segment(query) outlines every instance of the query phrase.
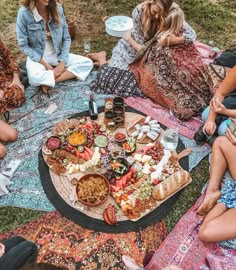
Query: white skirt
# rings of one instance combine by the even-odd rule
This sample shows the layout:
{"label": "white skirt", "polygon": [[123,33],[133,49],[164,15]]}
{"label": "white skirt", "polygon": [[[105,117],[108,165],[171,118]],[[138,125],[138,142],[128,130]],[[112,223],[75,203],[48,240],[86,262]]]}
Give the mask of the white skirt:
{"label": "white skirt", "polygon": [[[52,70],[46,70],[46,68],[41,64],[37,62],[31,60],[31,58],[27,57],[26,66],[29,81],[30,85],[34,86],[45,85],[50,87],[54,87],[55,83],[54,74]],[[93,67],[93,63],[92,60],[86,57],[78,55],[72,54],[70,52],[66,66],[67,70],[73,74],[74,74],[76,78],[82,80],[82,81],[86,80],[86,79]]]}

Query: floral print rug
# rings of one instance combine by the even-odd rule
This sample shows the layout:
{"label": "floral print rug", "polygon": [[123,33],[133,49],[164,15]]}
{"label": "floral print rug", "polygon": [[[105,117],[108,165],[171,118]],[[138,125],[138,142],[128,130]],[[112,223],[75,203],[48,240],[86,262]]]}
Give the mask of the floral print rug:
{"label": "floral print rug", "polygon": [[[8,153],[6,157],[0,161],[0,173],[12,159],[18,159],[22,161],[18,169],[11,180],[14,183],[8,187],[10,194],[0,197],[0,206],[7,206],[7,205],[37,210],[48,211],[55,210],[43,191],[38,170],[38,153],[41,148],[42,142],[46,134],[52,127],[56,123],[77,113],[89,110],[88,109],[89,95],[91,94],[89,86],[90,82],[95,79],[96,72],[92,72],[85,82],[73,80],[58,84],[54,89],[50,90],[50,97],[38,91],[36,88],[28,87],[25,92],[26,96],[26,101],[23,106],[10,112],[10,122],[12,126],[18,130],[19,136],[17,141],[7,145]],[[193,147],[193,152],[189,158],[189,166],[190,170],[194,167],[211,151],[205,146],[200,147],[196,146],[193,140],[189,140],[188,138],[181,136],[181,139],[186,147]],[[93,93],[98,107],[104,105],[104,98],[109,96]],[[57,110],[50,115],[44,113],[50,103],[54,103],[58,106]],[[148,99],[143,99],[142,104],[146,103]]]}
{"label": "floral print rug", "polygon": [[83,270],[93,270],[97,269],[108,270],[117,270],[126,269],[121,259],[122,255],[132,256],[138,263],[142,265],[144,257],[157,249],[167,235],[167,231],[163,221],[158,222],[138,232],[132,232],[116,234],[101,233],[85,229],[77,225],[71,221],[61,216],[59,212],[54,211],[11,231],[0,235],[0,241],[18,235],[35,242],[39,250],[38,258],[38,262],[43,262],[53,264],[59,266],[66,266],[70,270],[78,269]]}
{"label": "floral print rug", "polygon": [[202,195],[192,208],[183,216],[158,249],[145,269],[148,270],[160,270],[169,265],[175,265],[184,270],[231,270],[236,269],[236,245],[231,244],[231,248],[224,248],[215,243],[207,243],[198,239],[198,231],[203,219],[202,216],[197,215],[196,210],[203,200],[204,195]]}

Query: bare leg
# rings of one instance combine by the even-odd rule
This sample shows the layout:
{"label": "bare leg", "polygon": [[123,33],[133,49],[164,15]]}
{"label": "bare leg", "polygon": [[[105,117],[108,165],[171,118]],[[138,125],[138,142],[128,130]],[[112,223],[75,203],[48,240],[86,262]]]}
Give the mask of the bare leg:
{"label": "bare leg", "polygon": [[67,70],[65,70],[59,77],[55,79],[56,82],[60,82],[68,80],[75,78],[75,75]]}
{"label": "bare leg", "polygon": [[7,151],[4,145],[0,143],[0,159],[4,158],[6,156],[7,152]]}
{"label": "bare leg", "polygon": [[11,142],[16,140],[17,138],[17,131],[14,129],[9,125],[3,121],[0,120],[0,141],[7,142]]}
{"label": "bare leg", "polygon": [[222,136],[217,138],[213,146],[212,152],[212,156],[210,168],[210,177],[209,182],[204,200],[200,206],[197,211],[198,214],[203,215],[207,214],[214,206],[221,195],[220,190],[220,186],[222,179],[227,167],[229,167],[232,177],[236,180],[236,167],[232,165],[236,162],[235,161],[234,156],[236,151],[236,147],[232,145],[230,141],[225,137]]}
{"label": "bare leg", "polygon": [[[236,238],[236,208],[234,208],[227,210],[227,209],[222,203],[218,203],[214,208],[209,214],[209,215],[213,215],[207,220],[209,221],[204,222],[199,231],[199,237],[202,241],[211,242],[216,242],[220,241],[233,239]],[[215,215],[215,218],[212,216]]]}
{"label": "bare leg", "polygon": [[142,268],[136,263],[134,259],[128,256],[124,255],[122,256],[122,260],[128,270],[136,270],[145,269],[143,268]]}
{"label": "bare leg", "polygon": [[106,54],[106,52],[104,51],[100,51],[102,52],[94,53],[90,53],[86,55],[89,58],[94,61],[95,61],[95,65],[96,63],[99,67],[100,66],[107,63]]}
{"label": "bare leg", "polygon": [[[0,141],[7,142],[15,141],[17,138],[17,131],[11,127],[11,126],[4,122],[5,121],[0,120]],[[0,159],[5,157],[7,151],[4,145],[0,143]]]}

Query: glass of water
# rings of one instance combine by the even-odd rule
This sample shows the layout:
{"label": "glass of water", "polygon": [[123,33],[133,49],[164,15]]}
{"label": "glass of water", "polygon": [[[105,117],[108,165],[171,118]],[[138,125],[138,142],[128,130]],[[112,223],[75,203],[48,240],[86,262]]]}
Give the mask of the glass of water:
{"label": "glass of water", "polygon": [[84,38],[84,51],[85,53],[89,53],[91,49],[91,38]]}
{"label": "glass of water", "polygon": [[178,132],[178,128],[169,128],[164,131],[161,140],[161,142],[163,146],[166,150],[168,150],[172,151],[176,149],[178,144],[178,137],[179,139]]}

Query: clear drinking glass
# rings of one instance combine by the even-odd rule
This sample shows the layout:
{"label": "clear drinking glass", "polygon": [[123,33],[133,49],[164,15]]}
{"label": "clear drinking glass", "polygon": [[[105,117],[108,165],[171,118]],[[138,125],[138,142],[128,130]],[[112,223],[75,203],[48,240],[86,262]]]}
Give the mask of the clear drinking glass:
{"label": "clear drinking glass", "polygon": [[178,128],[169,128],[164,131],[161,140],[161,142],[163,146],[166,150],[168,150],[172,151],[176,149],[178,144],[178,137],[179,139],[178,132]]}
{"label": "clear drinking glass", "polygon": [[84,51],[85,53],[89,53],[91,49],[91,38],[84,38]]}

